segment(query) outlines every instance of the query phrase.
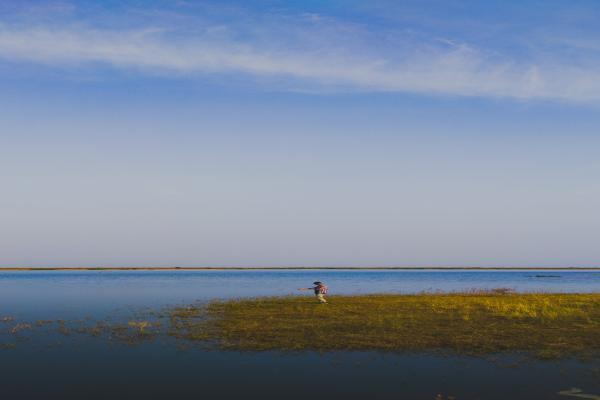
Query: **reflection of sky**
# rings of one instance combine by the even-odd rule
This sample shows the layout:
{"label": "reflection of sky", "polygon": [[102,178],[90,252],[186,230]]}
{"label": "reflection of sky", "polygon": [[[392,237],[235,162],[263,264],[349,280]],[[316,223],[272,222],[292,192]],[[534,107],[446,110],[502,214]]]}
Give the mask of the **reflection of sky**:
{"label": "reflection of sky", "polygon": [[[117,310],[128,312],[145,307],[158,308],[166,305],[187,304],[210,299],[275,295],[311,295],[307,292],[296,292],[297,288],[311,286],[313,281],[319,279],[330,286],[330,294],[411,293],[426,291],[450,291],[504,287],[524,291],[575,292],[600,292],[600,272],[551,271],[441,271],[289,271],[188,271],[120,272],[0,272],[0,316],[17,314],[24,317],[39,318],[56,318],[92,316],[99,319],[104,314],[112,315]],[[554,276],[559,278],[539,277],[535,275]]]}
{"label": "reflection of sky", "polygon": [[594,266],[600,255],[595,238],[600,222],[599,112],[597,3],[556,1],[542,8],[531,0],[507,7],[506,2],[433,2],[425,7],[419,2],[239,2],[223,8],[218,2],[152,2],[140,11],[133,2],[25,1],[0,4],[0,266],[152,265],[156,266],[233,265],[256,266],[300,265],[535,266]]}

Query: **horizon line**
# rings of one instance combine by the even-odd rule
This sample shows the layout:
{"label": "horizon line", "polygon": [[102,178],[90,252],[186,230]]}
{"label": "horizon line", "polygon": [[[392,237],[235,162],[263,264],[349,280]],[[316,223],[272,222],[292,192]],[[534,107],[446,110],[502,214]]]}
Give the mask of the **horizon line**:
{"label": "horizon line", "polygon": [[518,266],[496,267],[479,267],[475,266],[459,267],[434,267],[430,266],[422,267],[396,267],[392,266],[385,267],[381,266],[365,267],[346,267],[342,266],[330,267],[306,266],[307,267],[259,267],[261,266],[249,267],[232,266],[224,267],[211,267],[208,266],[204,267],[0,267],[0,271],[80,271],[84,270],[95,271],[117,271],[122,270],[137,271],[194,270],[600,270],[600,267],[576,267],[571,266],[561,267],[530,267]]}

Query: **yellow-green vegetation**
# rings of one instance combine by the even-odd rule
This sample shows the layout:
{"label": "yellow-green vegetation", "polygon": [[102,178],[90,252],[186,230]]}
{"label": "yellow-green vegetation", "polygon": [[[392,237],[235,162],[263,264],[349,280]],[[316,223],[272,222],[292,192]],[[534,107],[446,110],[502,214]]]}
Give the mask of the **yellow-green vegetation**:
{"label": "yellow-green vegetation", "polygon": [[138,330],[139,334],[144,334],[146,333],[145,329],[151,327],[152,323],[149,321],[129,321],[128,324],[130,327],[134,327]]}
{"label": "yellow-green vegetation", "polygon": [[311,297],[288,297],[245,299],[213,302],[203,307],[175,308],[171,313],[171,334],[177,337],[216,343],[221,348],[239,350],[329,351],[344,350],[409,351],[448,351],[466,354],[485,354],[505,352],[519,352],[547,358],[570,356],[598,357],[600,353],[600,294],[520,294],[501,291],[441,294],[342,296],[331,296],[328,304],[319,304]]}
{"label": "yellow-green vegetation", "polygon": [[68,324],[62,320],[57,321],[57,332],[69,337],[72,333],[79,334],[87,334],[96,337],[106,338],[110,341],[116,341],[128,344],[137,344],[147,340],[153,339],[159,335],[161,325],[160,321],[138,320],[131,320],[126,323],[110,323],[107,321],[93,321],[89,324],[83,323]]}

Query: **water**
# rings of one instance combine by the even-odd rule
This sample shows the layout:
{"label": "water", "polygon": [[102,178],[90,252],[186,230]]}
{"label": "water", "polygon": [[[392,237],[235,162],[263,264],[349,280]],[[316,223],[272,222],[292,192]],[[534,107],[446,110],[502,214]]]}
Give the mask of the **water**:
{"label": "water", "polygon": [[[317,396],[335,399],[434,399],[438,393],[460,399],[569,399],[556,393],[577,386],[587,393],[600,395],[600,364],[597,360],[525,361],[514,355],[503,355],[490,359],[429,354],[388,354],[373,352],[338,352],[319,354],[308,352],[294,354],[225,352],[194,347],[183,349],[167,337],[134,346],[110,343],[89,336],[73,337],[51,335],[41,338],[34,335],[17,343],[16,348],[0,349],[0,398],[13,399],[90,399],[207,398],[242,399],[259,397],[265,399],[291,399]],[[314,280],[326,281],[332,294],[405,293],[507,287],[522,291],[575,292],[600,292],[600,271],[358,271],[354,270],[266,271],[180,271],[64,271],[0,272],[0,316],[13,316],[15,321],[0,325],[0,330],[8,328],[18,322],[42,319],[102,318],[119,315],[125,318],[138,310],[224,298],[270,295],[311,295],[295,291],[299,287],[309,287]]]}
{"label": "water", "polygon": [[161,307],[167,305],[191,303],[197,300],[277,295],[309,295],[297,292],[297,288],[310,286],[314,280],[324,281],[330,287],[330,294],[404,293],[415,293],[425,291],[456,291],[473,289],[510,288],[520,291],[577,292],[600,292],[600,271],[522,271],[472,271],[360,270],[234,270],[188,271],[178,270],[174,271],[60,271],[0,272],[0,312],[10,311],[24,317],[41,318],[58,314],[64,317],[81,317],[90,314],[98,315],[126,307]]}

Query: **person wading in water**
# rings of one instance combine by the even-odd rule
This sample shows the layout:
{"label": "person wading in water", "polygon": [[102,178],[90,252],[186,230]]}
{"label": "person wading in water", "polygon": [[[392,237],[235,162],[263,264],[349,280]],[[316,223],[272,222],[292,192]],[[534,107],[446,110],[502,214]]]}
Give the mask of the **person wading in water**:
{"label": "person wading in water", "polygon": [[316,296],[320,303],[327,303],[327,301],[325,297],[326,296],[328,291],[328,287],[321,282],[317,281],[312,284],[316,285],[314,287],[306,288],[299,288],[298,290],[302,291],[307,290],[313,290]]}

